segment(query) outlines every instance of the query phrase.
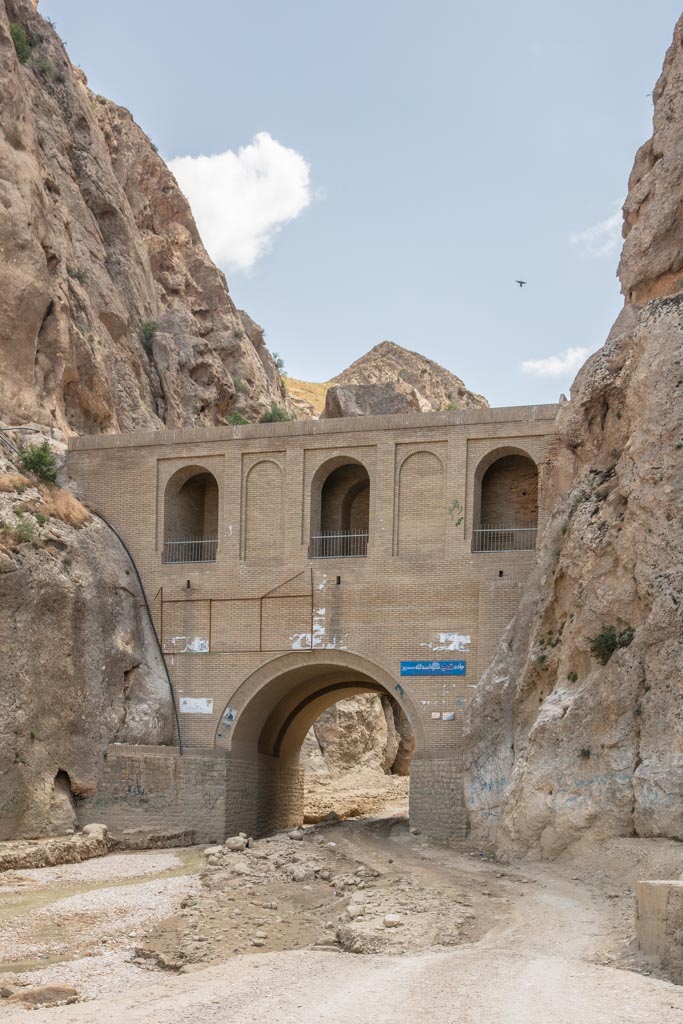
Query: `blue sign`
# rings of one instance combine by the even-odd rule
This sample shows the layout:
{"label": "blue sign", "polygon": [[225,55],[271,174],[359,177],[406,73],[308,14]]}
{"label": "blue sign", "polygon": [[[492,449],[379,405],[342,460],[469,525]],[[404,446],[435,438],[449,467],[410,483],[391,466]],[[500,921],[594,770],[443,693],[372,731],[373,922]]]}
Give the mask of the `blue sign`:
{"label": "blue sign", "polygon": [[466,660],[449,661],[441,660],[424,661],[402,661],[400,667],[400,672],[401,676],[462,676],[466,675]]}

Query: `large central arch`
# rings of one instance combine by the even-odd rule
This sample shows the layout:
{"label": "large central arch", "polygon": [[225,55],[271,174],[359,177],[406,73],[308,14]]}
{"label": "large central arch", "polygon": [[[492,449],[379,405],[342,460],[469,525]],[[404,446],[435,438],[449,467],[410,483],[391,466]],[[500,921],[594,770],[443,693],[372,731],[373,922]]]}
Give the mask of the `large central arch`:
{"label": "large central arch", "polygon": [[260,834],[300,824],[303,819],[303,774],[299,764],[300,749],[308,730],[321,713],[340,700],[364,692],[387,693],[401,706],[412,728],[415,740],[414,760],[418,760],[425,748],[424,732],[420,717],[409,696],[389,673],[369,660],[349,652],[323,649],[284,655],[259,668],[239,687],[222,713],[216,732],[215,746],[228,752],[227,833],[238,827]]}

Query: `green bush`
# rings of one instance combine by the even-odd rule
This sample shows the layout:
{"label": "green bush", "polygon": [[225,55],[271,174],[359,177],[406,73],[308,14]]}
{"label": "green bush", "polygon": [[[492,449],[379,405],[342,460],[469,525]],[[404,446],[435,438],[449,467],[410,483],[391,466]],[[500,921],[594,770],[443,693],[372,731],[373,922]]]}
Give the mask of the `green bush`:
{"label": "green bush", "polygon": [[87,280],[87,272],[74,267],[70,265],[67,265],[67,274],[69,278],[77,280],[80,284],[84,284]]}
{"label": "green bush", "polygon": [[14,538],[17,544],[31,543],[34,538],[34,529],[33,524],[29,521],[23,521],[16,526],[14,530]]}
{"label": "green bush", "polygon": [[617,649],[628,647],[634,638],[634,629],[630,625],[618,633],[615,627],[611,626],[603,626],[601,632],[594,637],[590,638],[590,650],[594,657],[604,665],[608,663],[612,655]]}
{"label": "green bush", "polygon": [[33,473],[49,483],[55,483],[57,474],[57,464],[55,456],[48,442],[45,439],[42,443],[30,445],[22,450],[20,457],[20,465],[26,470]]}
{"label": "green bush", "polygon": [[151,320],[141,320],[138,329],[140,340],[144,349],[148,356],[152,356],[152,344],[157,331],[158,326],[156,322]]}
{"label": "green bush", "polygon": [[295,417],[287,412],[286,410],[273,401],[271,404],[270,408],[261,418],[260,422],[263,423],[284,422],[293,420]]}
{"label": "green bush", "polygon": [[227,417],[227,423],[234,426],[245,425],[249,423],[249,420],[239,413],[236,412],[231,414]]}
{"label": "green bush", "polygon": [[16,22],[10,22],[10,32],[17,56],[21,63],[26,63],[30,55],[31,47],[25,30],[23,26]]}

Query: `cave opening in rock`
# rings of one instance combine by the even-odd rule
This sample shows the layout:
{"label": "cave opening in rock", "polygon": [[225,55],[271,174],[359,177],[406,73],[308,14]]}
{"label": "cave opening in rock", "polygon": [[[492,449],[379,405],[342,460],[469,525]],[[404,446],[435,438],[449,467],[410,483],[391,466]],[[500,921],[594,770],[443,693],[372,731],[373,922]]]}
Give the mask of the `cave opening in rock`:
{"label": "cave opening in rock", "polygon": [[77,826],[77,816],[71,780],[67,771],[59,768],[54,779],[50,806],[49,823],[49,834],[62,835],[73,831]]}

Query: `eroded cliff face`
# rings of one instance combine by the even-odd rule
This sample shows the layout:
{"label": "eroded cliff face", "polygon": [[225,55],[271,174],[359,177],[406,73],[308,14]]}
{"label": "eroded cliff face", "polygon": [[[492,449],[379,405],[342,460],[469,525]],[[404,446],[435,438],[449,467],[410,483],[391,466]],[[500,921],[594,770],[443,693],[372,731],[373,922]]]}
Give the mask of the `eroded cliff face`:
{"label": "eroded cliff face", "polygon": [[[38,423],[48,434],[123,431],[217,424],[233,414],[254,421],[274,403],[289,408],[282,381],[257,324],[233,306],[224,277],[205,252],[188,205],[168,168],[127,110],[89,92],[84,74],[72,66],[53,27],[38,14],[34,0],[0,0],[0,424]],[[4,711],[0,725],[0,838],[34,836],[74,827],[78,797],[94,795],[109,742],[174,743],[173,704],[130,565],[113,535],[67,494],[22,474],[1,449],[0,471],[0,690]],[[22,60],[10,34],[11,23],[26,32]],[[15,442],[41,438],[16,434]]]}
{"label": "eroded cliff face", "polygon": [[[32,0],[0,0],[0,389],[0,421],[53,424],[66,432],[110,432],[222,423],[233,412],[255,420],[274,402],[287,407],[281,380],[257,325],[235,309],[223,274],[213,265],[201,242],[191,212],[170,171],[128,111],[89,91],[84,74],[73,66],[52,26],[39,15]],[[10,21],[24,27],[31,51],[21,64],[10,35]]]}
{"label": "eroded cliff face", "polygon": [[323,771],[335,775],[360,769],[407,776],[414,745],[414,739],[407,719],[397,703],[372,694],[361,694],[338,702],[320,716],[309,731],[302,749],[302,764],[307,771]]}
{"label": "eroded cliff face", "polygon": [[169,690],[131,566],[114,535],[67,492],[20,471],[0,453],[0,697],[3,709],[0,726],[0,839],[46,835],[75,827],[77,799],[95,794],[108,742],[174,743],[174,719]]}
{"label": "eroded cliff face", "polygon": [[474,838],[494,842],[501,857],[554,857],[577,838],[626,835],[683,837],[683,431],[683,226],[680,215],[683,156],[683,20],[678,24],[655,92],[654,135],[638,154],[625,205],[625,243],[619,271],[626,303],[604,347],[581,369],[558,421],[566,458],[574,459],[571,483],[552,516],[520,608],[470,706],[465,741],[466,795]]}

